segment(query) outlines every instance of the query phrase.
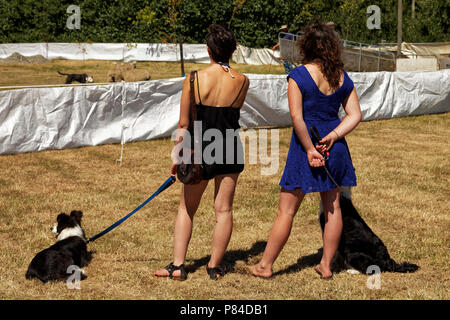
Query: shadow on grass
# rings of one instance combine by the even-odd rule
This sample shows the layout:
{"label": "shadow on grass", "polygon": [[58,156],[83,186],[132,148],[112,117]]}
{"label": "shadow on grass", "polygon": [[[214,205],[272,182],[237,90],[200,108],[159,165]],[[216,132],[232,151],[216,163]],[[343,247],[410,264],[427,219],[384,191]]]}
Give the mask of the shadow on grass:
{"label": "shadow on grass", "polygon": [[323,248],[320,248],[316,253],[305,256],[302,257],[298,259],[296,263],[284,269],[278,271],[273,274],[273,276],[276,276],[285,274],[296,273],[306,268],[313,267],[318,264],[319,264],[322,256]]}
{"label": "shadow on grass", "polygon": [[[241,249],[237,250],[231,250],[226,252],[222,260],[222,264],[221,264],[224,269],[225,273],[233,271],[237,261],[242,261],[248,264],[251,259],[255,256],[261,254],[264,250],[266,246],[266,241],[256,241],[249,250],[244,250]],[[198,259],[192,260],[188,260],[190,264],[186,264],[186,271],[192,273],[204,266],[206,266],[210,259],[210,255]]]}
{"label": "shadow on grass", "polygon": [[[252,258],[263,253],[267,243],[266,241],[258,241],[253,244],[251,248],[247,250],[232,250],[226,252],[222,260],[222,266],[226,274],[227,273],[235,271],[236,261],[243,261],[246,265],[253,264]],[[296,273],[306,268],[313,267],[318,264],[319,264],[322,256],[323,248],[320,248],[316,253],[304,256],[298,259],[296,263],[274,273],[273,276],[276,276],[285,274]],[[207,265],[210,259],[210,255],[198,259],[189,261],[190,263],[186,265],[186,271],[192,273],[196,271],[200,268]],[[253,262],[256,263],[260,260]]]}

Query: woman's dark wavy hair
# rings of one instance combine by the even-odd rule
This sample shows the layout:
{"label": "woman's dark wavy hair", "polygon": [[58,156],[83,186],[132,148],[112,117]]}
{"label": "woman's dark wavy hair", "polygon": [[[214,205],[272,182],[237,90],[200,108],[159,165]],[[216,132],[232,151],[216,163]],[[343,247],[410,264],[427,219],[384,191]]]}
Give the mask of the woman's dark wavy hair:
{"label": "woman's dark wavy hair", "polygon": [[211,52],[212,58],[214,61],[219,62],[228,63],[231,57],[234,50],[236,49],[237,43],[234,33],[229,29],[217,24],[213,24],[208,27],[208,33],[205,38],[206,39],[206,43],[209,48]]}
{"label": "woman's dark wavy hair", "polygon": [[300,53],[302,57],[302,64],[312,63],[314,62],[319,64],[322,72],[332,88],[336,90],[339,86],[341,74],[344,68],[342,57],[343,46],[339,36],[335,31],[328,26],[324,24],[318,19],[317,19],[305,28],[303,34],[299,39],[297,44],[300,50]]}

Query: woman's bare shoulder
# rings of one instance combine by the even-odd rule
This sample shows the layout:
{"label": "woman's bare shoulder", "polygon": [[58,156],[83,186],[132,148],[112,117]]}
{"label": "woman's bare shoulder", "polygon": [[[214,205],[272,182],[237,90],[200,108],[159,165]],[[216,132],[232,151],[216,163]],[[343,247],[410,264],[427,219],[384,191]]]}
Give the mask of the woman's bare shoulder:
{"label": "woman's bare shoulder", "polygon": [[244,80],[244,79],[248,81],[249,80],[248,76],[247,76],[244,74],[234,70],[233,68],[231,71],[234,76],[239,79]]}

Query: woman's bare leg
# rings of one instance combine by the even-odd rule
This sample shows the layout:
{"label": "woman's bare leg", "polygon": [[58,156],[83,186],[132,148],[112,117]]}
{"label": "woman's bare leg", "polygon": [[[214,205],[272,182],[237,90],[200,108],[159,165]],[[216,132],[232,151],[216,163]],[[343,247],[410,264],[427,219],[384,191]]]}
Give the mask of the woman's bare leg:
{"label": "woman's bare leg", "polygon": [[[174,232],[173,251],[174,258],[173,263],[176,267],[184,263],[189,243],[191,237],[193,224],[193,217],[198,208],[203,193],[207,186],[208,182],[207,180],[202,180],[199,184],[193,185],[182,185],[180,204],[178,210],[175,222]],[[167,276],[169,275],[168,271],[164,269],[160,269],[153,273],[157,276]],[[174,278],[180,276],[180,271],[176,270],[173,274]]]}
{"label": "woman's bare leg", "polygon": [[319,265],[315,266],[316,271],[321,274],[323,278],[330,278],[332,275],[331,266],[333,258],[338,248],[343,227],[341,210],[339,202],[340,190],[341,189],[337,188],[336,189],[324,192],[321,193],[321,198],[324,211],[325,225],[323,235],[323,254]]}
{"label": "woman's bare leg", "polygon": [[305,195],[300,188],[292,191],[286,190],[282,188],[280,195],[279,205],[276,218],[271,231],[263,256],[260,262],[251,268],[251,272],[256,276],[264,277],[266,278],[272,276],[272,266],[288,239],[291,231],[293,220]]}
{"label": "woman's bare leg", "polygon": [[214,228],[212,244],[212,251],[208,267],[211,268],[218,267],[225,253],[231,237],[233,224],[232,211],[233,201],[237,182],[239,174],[230,174],[228,175],[224,175],[216,176],[215,181],[215,188],[214,207],[216,218],[216,223]]}

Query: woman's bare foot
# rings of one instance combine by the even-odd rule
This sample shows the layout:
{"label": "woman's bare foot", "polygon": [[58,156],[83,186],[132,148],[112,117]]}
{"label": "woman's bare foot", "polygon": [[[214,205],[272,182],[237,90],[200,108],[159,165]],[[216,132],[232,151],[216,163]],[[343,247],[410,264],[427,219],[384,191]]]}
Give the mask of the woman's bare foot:
{"label": "woman's bare foot", "polygon": [[320,275],[321,279],[328,280],[332,279],[333,275],[333,274],[329,268],[327,269],[323,267],[319,264],[314,267],[314,270]]}
{"label": "woman's bare foot", "polygon": [[157,277],[168,277],[175,280],[185,280],[187,279],[187,275],[184,264],[182,264],[178,266],[174,266],[172,262],[169,265],[165,267],[154,272],[153,275]]}
{"label": "woman's bare foot", "polygon": [[[170,275],[168,270],[164,268],[157,270],[153,273],[153,276],[158,277],[169,277],[169,275]],[[179,270],[174,270],[172,274],[173,277],[175,278],[179,278],[181,275],[181,271]]]}
{"label": "woman's bare foot", "polygon": [[267,279],[272,277],[272,270],[270,269],[264,268],[259,264],[249,267],[250,272],[255,276]]}

